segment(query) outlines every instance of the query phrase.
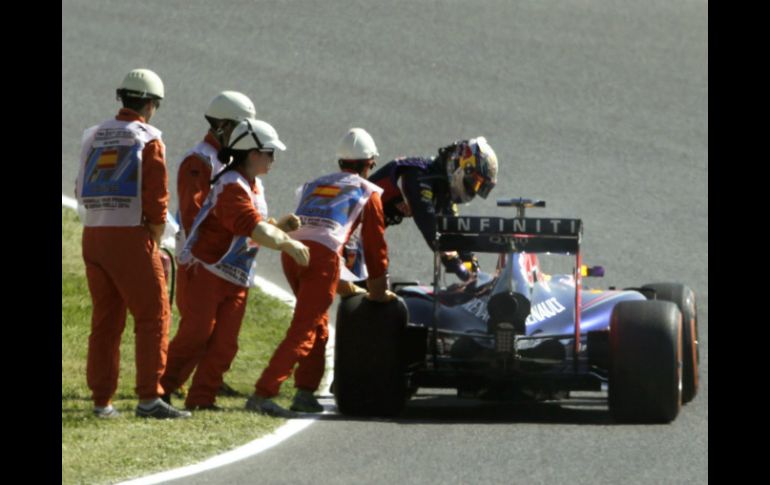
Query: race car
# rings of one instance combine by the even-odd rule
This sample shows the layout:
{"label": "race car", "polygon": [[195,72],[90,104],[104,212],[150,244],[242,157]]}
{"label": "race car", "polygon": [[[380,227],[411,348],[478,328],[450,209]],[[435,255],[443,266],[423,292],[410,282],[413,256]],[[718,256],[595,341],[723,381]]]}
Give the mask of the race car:
{"label": "race car", "polygon": [[[580,250],[583,228],[581,219],[537,218],[525,217],[526,209],[546,206],[543,200],[517,198],[497,201],[498,206],[516,208],[517,217],[438,217],[434,259],[433,285],[393,284],[399,299],[387,304],[372,302],[359,295],[342,300],[338,309],[335,350],[335,399],[340,413],[357,416],[395,416],[402,412],[409,398],[420,388],[455,388],[459,397],[501,400],[553,400],[568,398],[571,391],[607,391],[609,411],[618,422],[670,422],[676,418],[682,405],[695,398],[698,388],[698,329],[695,293],[687,286],[676,283],[656,283],[634,288],[599,290],[584,289],[583,276],[602,276],[603,267],[583,267]],[[499,254],[495,273],[482,273],[466,284],[440,287],[442,273],[441,252],[462,250]],[[575,258],[569,274],[546,274],[540,270],[540,256]]]}

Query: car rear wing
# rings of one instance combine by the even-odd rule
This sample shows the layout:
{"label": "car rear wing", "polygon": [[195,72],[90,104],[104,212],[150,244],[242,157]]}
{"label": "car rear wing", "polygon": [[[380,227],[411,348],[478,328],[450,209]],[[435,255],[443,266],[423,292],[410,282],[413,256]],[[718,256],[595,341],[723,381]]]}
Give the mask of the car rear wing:
{"label": "car rear wing", "polygon": [[583,228],[581,219],[539,218],[517,217],[513,218],[469,216],[465,217],[449,216],[439,216],[437,220],[437,251],[464,251],[499,253],[511,251],[533,253],[545,253],[576,254],[579,250]]}
{"label": "car rear wing", "polygon": [[[513,252],[542,253],[546,252],[572,255],[576,257],[575,286],[574,342],[573,351],[575,356],[579,354],[580,336],[580,318],[582,277],[580,271],[582,260],[580,249],[583,228],[581,219],[533,218],[522,217],[510,218],[467,216],[469,217],[443,216],[437,218],[436,244],[434,254],[434,292],[438,292],[441,268],[440,251],[462,251],[502,253]],[[434,349],[437,345],[437,332],[438,298],[434,299],[433,320]],[[519,208],[521,214],[531,201],[513,201],[510,205]],[[578,359],[574,358],[574,371],[578,371]],[[436,354],[434,350],[433,362],[436,366]]]}

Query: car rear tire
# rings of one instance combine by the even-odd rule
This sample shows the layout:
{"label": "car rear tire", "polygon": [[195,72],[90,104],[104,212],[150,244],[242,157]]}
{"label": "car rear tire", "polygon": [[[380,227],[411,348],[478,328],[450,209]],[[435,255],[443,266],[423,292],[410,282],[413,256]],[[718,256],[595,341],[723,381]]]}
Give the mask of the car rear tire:
{"label": "car rear tire", "polygon": [[683,361],[683,380],[682,399],[683,403],[688,403],[697,395],[699,384],[699,352],[698,329],[696,297],[694,291],[685,285],[673,283],[655,283],[642,286],[655,291],[657,300],[675,303],[682,314],[682,337],[683,347],[682,351]]}
{"label": "car rear tire", "polygon": [[681,407],[681,389],[682,381],[681,362],[682,336],[681,313],[674,303],[661,301],[627,301],[618,303],[613,309],[610,326],[609,408],[613,417],[620,422],[644,422],[667,423],[675,419]]}
{"label": "car rear tire", "polygon": [[405,336],[408,314],[405,302],[400,298],[390,303],[376,303],[359,295],[341,300],[337,315],[335,349],[335,398],[340,414],[355,416],[396,416],[402,411],[409,396],[404,368]]}

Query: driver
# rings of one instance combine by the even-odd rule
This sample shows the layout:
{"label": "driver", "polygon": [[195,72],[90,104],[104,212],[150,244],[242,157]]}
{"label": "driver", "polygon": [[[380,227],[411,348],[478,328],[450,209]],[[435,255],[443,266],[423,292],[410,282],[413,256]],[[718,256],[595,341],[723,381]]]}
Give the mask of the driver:
{"label": "driver", "polygon": [[[477,195],[486,198],[497,182],[498,164],[497,156],[484,136],[461,140],[439,149],[437,157],[403,157],[390,161],[368,178],[383,189],[382,200],[386,226],[400,224],[405,217],[413,219],[429,247],[433,250],[436,231],[436,217],[458,215],[457,203],[469,203]],[[468,252],[442,252],[441,259],[447,271],[453,273],[463,281],[467,281],[479,270],[475,254]],[[361,272],[361,250],[347,245],[345,255],[347,269],[359,279],[365,278],[365,269]]]}

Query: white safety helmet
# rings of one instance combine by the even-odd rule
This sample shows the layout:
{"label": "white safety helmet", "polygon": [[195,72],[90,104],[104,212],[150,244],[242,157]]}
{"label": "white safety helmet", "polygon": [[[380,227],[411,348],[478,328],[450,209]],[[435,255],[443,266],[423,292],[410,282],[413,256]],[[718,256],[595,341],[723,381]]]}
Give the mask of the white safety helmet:
{"label": "white safety helmet", "polygon": [[233,91],[222,91],[212,99],[205,113],[205,117],[222,120],[242,121],[246,119],[256,117],[256,111],[253,102],[245,95],[239,92]]}
{"label": "white safety helmet", "polygon": [[380,156],[379,155],[375,142],[369,133],[365,130],[361,128],[351,128],[340,141],[337,150],[337,156],[338,160],[366,160]]}
{"label": "white safety helmet", "polygon": [[239,123],[233,130],[230,136],[230,143],[228,147],[232,150],[250,150],[254,149],[263,150],[278,150],[283,151],[287,148],[279,139],[276,131],[273,126],[264,121],[249,118]]}
{"label": "white safety helmet", "polygon": [[468,140],[464,140],[456,144],[454,150],[449,156],[447,163],[447,173],[449,180],[451,197],[454,202],[461,203],[468,202],[478,195],[485,199],[494,187],[497,181],[498,165],[497,157],[494,151],[483,136]]}
{"label": "white safety helmet", "polygon": [[122,95],[126,95],[131,97],[147,99],[164,99],[164,86],[160,77],[153,71],[146,69],[134,69],[125,76],[117,91],[118,98]]}

